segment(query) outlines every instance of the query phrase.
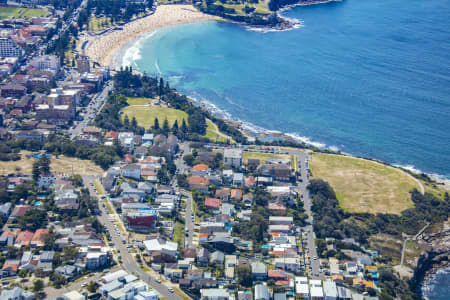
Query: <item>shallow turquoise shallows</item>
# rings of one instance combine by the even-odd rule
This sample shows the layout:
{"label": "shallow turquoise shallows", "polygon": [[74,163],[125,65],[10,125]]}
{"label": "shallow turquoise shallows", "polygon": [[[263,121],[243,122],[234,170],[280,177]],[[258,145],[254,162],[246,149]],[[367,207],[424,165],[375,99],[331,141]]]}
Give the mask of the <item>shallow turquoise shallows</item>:
{"label": "shallow turquoise shallows", "polygon": [[212,21],[174,26],[154,32],[125,48],[119,57],[120,63],[130,64],[141,71],[169,79],[172,86],[193,97],[210,102],[235,117],[263,128],[291,133],[348,153],[380,159],[395,164],[414,167],[428,173],[450,176],[450,0],[347,0],[346,1],[303,7],[297,7],[283,13],[287,17],[300,20],[303,24],[301,28],[280,32],[251,31],[240,25]]}

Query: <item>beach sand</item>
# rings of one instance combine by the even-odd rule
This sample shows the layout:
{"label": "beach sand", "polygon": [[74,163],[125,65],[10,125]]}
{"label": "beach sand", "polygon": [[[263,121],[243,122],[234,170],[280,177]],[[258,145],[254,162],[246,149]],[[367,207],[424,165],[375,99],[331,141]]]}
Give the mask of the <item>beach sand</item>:
{"label": "beach sand", "polygon": [[108,66],[113,67],[114,59],[115,55],[128,43],[138,38],[149,31],[168,26],[183,23],[187,23],[208,20],[219,20],[220,18],[200,12],[191,5],[162,5],[157,7],[155,13],[149,16],[131,21],[122,27],[122,30],[111,30],[101,35],[90,36],[86,34],[80,39],[82,44],[87,41],[84,51],[84,54],[90,57],[94,61],[103,66]]}

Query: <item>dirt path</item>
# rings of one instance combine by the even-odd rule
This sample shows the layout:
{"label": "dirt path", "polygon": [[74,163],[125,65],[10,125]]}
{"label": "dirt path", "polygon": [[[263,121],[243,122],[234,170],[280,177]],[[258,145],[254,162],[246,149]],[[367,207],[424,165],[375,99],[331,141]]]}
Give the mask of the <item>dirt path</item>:
{"label": "dirt path", "polygon": [[211,123],[214,128],[215,132],[217,135],[229,140],[230,140],[230,143],[236,143],[230,136],[226,135],[221,132],[220,131],[215,123],[208,119],[206,119],[206,121]]}

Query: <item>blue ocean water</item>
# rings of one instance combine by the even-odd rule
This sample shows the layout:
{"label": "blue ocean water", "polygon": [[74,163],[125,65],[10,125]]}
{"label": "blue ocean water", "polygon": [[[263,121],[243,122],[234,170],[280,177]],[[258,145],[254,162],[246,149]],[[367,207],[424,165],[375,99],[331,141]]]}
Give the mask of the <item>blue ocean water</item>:
{"label": "blue ocean water", "polygon": [[169,78],[171,85],[191,96],[208,101],[237,118],[267,129],[293,133],[311,140],[348,153],[380,159],[390,163],[413,167],[424,172],[450,176],[450,0],[377,0],[344,0],[346,1],[294,8],[283,13],[287,17],[300,20],[304,26],[294,30],[278,32],[264,32],[248,30],[242,25],[213,21],[173,26],[154,32],[126,48],[122,54],[122,62],[131,64],[140,71]]}
{"label": "blue ocean water", "polygon": [[450,268],[440,270],[430,278],[424,285],[422,289],[423,294],[426,299],[431,300],[448,300],[450,297]]}

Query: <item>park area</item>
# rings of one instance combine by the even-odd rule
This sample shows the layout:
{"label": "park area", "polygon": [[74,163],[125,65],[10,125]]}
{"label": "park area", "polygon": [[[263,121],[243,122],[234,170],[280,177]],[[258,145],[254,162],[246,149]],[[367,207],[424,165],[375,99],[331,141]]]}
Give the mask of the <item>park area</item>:
{"label": "park area", "polygon": [[130,105],[122,109],[122,116],[123,118],[126,114],[130,120],[135,116],[138,125],[147,129],[153,126],[155,118],[158,118],[160,127],[162,126],[165,119],[167,118],[170,127],[172,127],[176,119],[178,121],[178,125],[181,126],[182,120],[188,121],[188,115],[183,111],[171,108],[159,106],[155,106],[149,105],[152,101],[152,99],[142,98],[130,98],[127,100]]}
{"label": "park area", "polygon": [[0,7],[0,20],[6,19],[17,18],[30,19],[34,17],[43,17],[48,15],[50,14],[46,11],[41,9],[34,9],[15,7]]}
{"label": "park area", "polygon": [[[98,166],[91,161],[87,160],[81,160],[76,158],[68,157],[62,155],[57,158],[52,155],[51,158],[51,164],[50,164],[52,172],[59,173],[64,173],[70,175],[72,174],[72,169],[74,174],[85,175],[94,175],[98,176],[102,175],[104,171]],[[31,153],[27,151],[21,151],[21,160],[15,161],[0,161],[0,174],[5,175],[18,172],[25,174],[31,174],[32,170],[32,164],[36,159],[26,157]]]}
{"label": "park area", "polygon": [[391,167],[372,161],[347,156],[323,154],[314,153],[310,162],[310,166],[313,178],[322,179],[326,181],[332,186],[335,191],[341,207],[346,211],[358,213],[388,213],[399,214],[404,210],[413,206],[409,191],[415,188],[422,192],[422,187],[420,183],[408,174],[396,168]]}

